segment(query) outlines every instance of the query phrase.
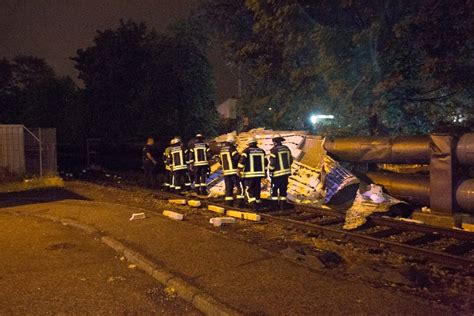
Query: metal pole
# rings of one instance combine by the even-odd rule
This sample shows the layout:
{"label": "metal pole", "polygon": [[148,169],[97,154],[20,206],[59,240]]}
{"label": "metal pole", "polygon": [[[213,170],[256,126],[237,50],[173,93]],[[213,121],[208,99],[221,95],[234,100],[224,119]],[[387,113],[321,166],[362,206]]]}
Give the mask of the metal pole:
{"label": "metal pole", "polygon": [[42,132],[40,127],[39,129],[39,155],[40,173],[40,177],[44,176],[43,175],[43,166],[42,151],[43,153],[42,144]]}

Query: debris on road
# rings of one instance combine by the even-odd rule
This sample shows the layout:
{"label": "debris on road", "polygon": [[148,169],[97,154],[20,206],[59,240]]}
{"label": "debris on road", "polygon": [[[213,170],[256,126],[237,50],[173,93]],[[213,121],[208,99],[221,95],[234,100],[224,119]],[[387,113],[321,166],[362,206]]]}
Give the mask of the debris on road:
{"label": "debris on road", "polygon": [[235,218],[229,217],[218,217],[214,218],[211,218],[209,222],[215,226],[215,227],[219,227],[223,225],[224,224],[233,224],[236,222]]}
{"label": "debris on road", "polygon": [[221,214],[224,214],[225,212],[225,208],[213,205],[208,205],[208,210]]}
{"label": "debris on road", "polygon": [[171,204],[181,205],[185,205],[187,204],[187,200],[185,199],[171,199],[167,201]]}
{"label": "debris on road", "polygon": [[258,214],[247,212],[233,211],[235,210],[230,210],[226,212],[227,217],[228,216],[233,217],[241,219],[255,221],[259,221],[261,220],[261,216]]}
{"label": "debris on road", "polygon": [[189,200],[188,203],[188,205],[192,207],[196,207],[196,208],[201,206],[201,204],[202,206],[201,201],[197,200]]}
{"label": "debris on road", "polygon": [[132,220],[145,219],[146,217],[145,213],[141,212],[143,213],[133,213],[129,220],[132,221]]}
{"label": "debris on road", "polygon": [[175,220],[182,220],[184,219],[184,215],[176,212],[170,211],[165,210],[164,212],[163,210],[163,215],[167,217],[171,218]]}

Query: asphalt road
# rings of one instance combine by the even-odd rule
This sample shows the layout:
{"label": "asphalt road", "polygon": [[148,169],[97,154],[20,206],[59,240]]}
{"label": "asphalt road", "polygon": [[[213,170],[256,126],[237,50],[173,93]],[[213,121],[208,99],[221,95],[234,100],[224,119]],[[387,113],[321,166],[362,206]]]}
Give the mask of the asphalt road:
{"label": "asphalt road", "polygon": [[113,251],[98,240],[86,235],[74,228],[43,220],[0,212],[0,315],[18,314],[33,314],[37,315],[52,314],[133,314],[199,315],[193,307],[176,296],[173,292],[163,288],[159,283],[141,271],[132,268]]}

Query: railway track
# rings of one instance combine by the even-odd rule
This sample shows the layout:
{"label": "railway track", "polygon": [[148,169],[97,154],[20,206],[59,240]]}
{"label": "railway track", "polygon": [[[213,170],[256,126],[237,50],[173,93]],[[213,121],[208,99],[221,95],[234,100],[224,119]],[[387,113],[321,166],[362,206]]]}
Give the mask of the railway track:
{"label": "railway track", "polygon": [[[358,229],[351,231],[343,230],[344,214],[330,209],[294,205],[294,209],[282,212],[260,212],[261,218],[287,227],[289,226],[319,236],[346,242],[350,242],[367,246],[395,252],[411,256],[421,256],[427,259],[450,266],[460,266],[474,268],[474,233],[464,231],[431,226],[402,221],[384,217],[371,217],[365,225]],[[211,200],[196,196],[192,196],[193,199],[200,199],[203,205],[214,205],[230,209],[227,205],[217,200]],[[183,198],[187,196],[158,192],[156,196],[163,199],[174,198]],[[231,209],[240,211],[249,212],[249,210],[232,207]]]}
{"label": "railway track", "polygon": [[[295,205],[293,210],[282,212],[260,212],[261,217],[266,220],[287,227],[295,228],[305,232],[330,239],[335,239],[339,241],[353,243],[390,251],[410,256],[420,256],[432,261],[453,267],[458,266],[474,269],[474,233],[458,230],[413,223],[375,215],[368,218],[367,223],[355,230],[349,231],[342,229],[345,215],[341,212],[326,208],[299,205]],[[228,209],[230,208],[218,199],[207,199],[196,195],[189,196],[166,192],[149,190],[156,198],[163,199],[188,198],[201,200],[204,206],[215,205]],[[249,210],[232,207],[231,209],[240,211],[249,212]],[[127,189],[122,185],[118,185],[123,189]]]}

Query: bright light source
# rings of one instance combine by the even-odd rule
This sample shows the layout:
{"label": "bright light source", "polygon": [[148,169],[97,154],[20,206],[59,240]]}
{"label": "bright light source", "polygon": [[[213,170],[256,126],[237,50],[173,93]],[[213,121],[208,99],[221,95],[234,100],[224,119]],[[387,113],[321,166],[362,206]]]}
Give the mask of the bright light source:
{"label": "bright light source", "polygon": [[316,124],[319,120],[324,119],[334,119],[334,115],[323,115],[319,114],[317,115],[312,115],[310,116],[310,120],[312,124]]}

